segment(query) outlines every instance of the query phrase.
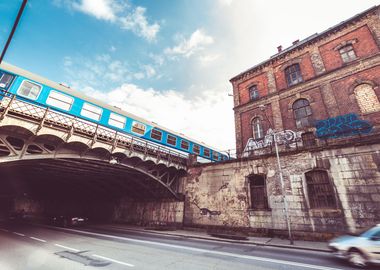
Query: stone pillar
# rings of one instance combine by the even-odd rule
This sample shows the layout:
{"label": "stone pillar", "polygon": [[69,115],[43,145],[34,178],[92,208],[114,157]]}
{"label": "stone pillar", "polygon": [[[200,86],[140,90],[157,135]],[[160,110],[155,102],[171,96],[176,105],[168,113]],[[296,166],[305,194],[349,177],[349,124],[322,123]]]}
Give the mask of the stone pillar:
{"label": "stone pillar", "polygon": [[321,85],[320,88],[323,100],[323,104],[324,103],[327,110],[329,117],[335,117],[339,115],[340,115],[339,109],[337,103],[337,102],[333,93],[333,90],[330,83],[326,83],[328,84]]}
{"label": "stone pillar", "polygon": [[370,17],[370,19],[367,24],[368,25],[379,48],[380,48],[380,22],[379,24],[380,18],[380,9],[378,6],[377,10],[374,15]]}
{"label": "stone pillar", "polygon": [[234,106],[235,107],[239,106],[240,104],[240,102],[239,91],[237,82],[232,82],[233,90]]}
{"label": "stone pillar", "polygon": [[283,129],[283,125],[281,109],[280,108],[279,97],[277,96],[271,103],[272,112],[273,118],[273,128],[278,131],[284,130]]}
{"label": "stone pillar", "polygon": [[317,46],[314,46],[311,51],[311,58],[312,64],[317,75],[321,74],[325,72],[325,69],[323,61],[321,56],[319,52],[319,50]]}
{"label": "stone pillar", "polygon": [[269,68],[266,74],[267,74],[268,84],[268,91],[269,95],[271,93],[277,92],[276,82],[275,80],[273,68]]}
{"label": "stone pillar", "polygon": [[241,117],[240,112],[235,111],[235,127],[236,145],[236,151],[238,156],[242,153],[243,149],[242,148],[242,143],[241,128],[242,130],[241,123]]}

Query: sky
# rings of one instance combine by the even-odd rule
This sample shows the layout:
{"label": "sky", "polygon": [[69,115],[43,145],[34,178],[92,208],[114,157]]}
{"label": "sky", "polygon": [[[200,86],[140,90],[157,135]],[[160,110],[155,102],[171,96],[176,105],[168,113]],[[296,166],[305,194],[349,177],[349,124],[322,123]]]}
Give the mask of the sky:
{"label": "sky", "polygon": [[[168,128],[221,150],[235,149],[235,135],[231,78],[275,54],[278,46],[289,47],[295,39],[301,40],[313,34],[318,33],[369,8],[379,4],[379,0],[291,0],[283,1],[277,0],[114,0],[29,0],[4,61],[60,83],[64,83],[77,90]],[[4,46],[22,0],[0,0],[0,49]]]}

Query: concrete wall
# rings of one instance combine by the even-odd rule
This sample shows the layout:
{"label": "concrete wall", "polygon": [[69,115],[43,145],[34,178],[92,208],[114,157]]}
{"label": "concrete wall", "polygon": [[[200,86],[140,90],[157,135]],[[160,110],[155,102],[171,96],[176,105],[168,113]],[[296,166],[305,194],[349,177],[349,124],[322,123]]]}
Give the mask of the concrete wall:
{"label": "concrete wall", "polygon": [[[376,144],[310,152],[305,151],[281,156],[282,168],[284,177],[286,194],[289,205],[292,230],[300,237],[319,238],[328,238],[335,234],[358,230],[380,222],[380,144]],[[189,170],[189,176],[185,179],[184,188],[186,193],[184,225],[200,227],[221,226],[233,228],[244,228],[254,232],[274,234],[286,234],[286,223],[280,181],[275,156],[268,156],[260,159],[247,159],[215,164],[210,164],[193,167]],[[332,209],[311,209],[308,199],[305,173],[313,169],[324,170],[328,173],[336,196],[337,207]],[[251,174],[264,174],[266,178],[266,186],[269,206],[269,210],[261,211],[253,210],[250,201],[249,183],[246,177]]]}

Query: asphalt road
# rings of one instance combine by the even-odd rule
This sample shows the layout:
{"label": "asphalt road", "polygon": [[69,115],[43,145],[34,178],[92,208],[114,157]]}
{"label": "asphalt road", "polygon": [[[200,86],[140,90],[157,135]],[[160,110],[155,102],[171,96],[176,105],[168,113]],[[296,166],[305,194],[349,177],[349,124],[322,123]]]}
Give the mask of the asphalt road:
{"label": "asphalt road", "polygon": [[328,253],[258,246],[182,238],[141,232],[107,229],[102,227],[62,229],[28,225],[12,224],[0,224],[0,270],[58,269],[87,269],[182,269],[200,270],[207,269],[256,269],[260,270],[271,269],[287,270],[312,269],[326,270],[341,269],[353,269],[344,262],[334,258]]}

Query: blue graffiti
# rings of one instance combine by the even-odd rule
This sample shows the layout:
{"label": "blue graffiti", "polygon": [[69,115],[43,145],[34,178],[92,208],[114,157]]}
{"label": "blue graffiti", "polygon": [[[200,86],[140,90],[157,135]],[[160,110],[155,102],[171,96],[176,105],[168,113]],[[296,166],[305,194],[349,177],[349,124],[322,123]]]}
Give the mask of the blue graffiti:
{"label": "blue graffiti", "polygon": [[359,119],[357,115],[352,113],[332,118],[330,118],[323,120],[316,121],[316,136],[319,138],[334,138],[350,136],[362,134],[367,134],[371,132],[373,127],[369,122]]}

